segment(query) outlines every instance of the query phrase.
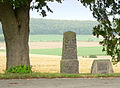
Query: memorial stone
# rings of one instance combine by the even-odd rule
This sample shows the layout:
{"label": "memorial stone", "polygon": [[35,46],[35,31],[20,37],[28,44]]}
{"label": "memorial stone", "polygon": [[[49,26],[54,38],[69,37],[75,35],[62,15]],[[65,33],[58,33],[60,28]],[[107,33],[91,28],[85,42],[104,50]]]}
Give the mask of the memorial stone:
{"label": "memorial stone", "polygon": [[63,73],[79,73],[79,63],[77,59],[77,52],[76,37],[76,33],[71,31],[67,31],[69,32],[65,32],[63,36],[63,42],[62,55],[62,59],[60,63],[60,72]]}
{"label": "memorial stone", "polygon": [[93,74],[106,74],[113,73],[113,70],[111,61],[108,59],[105,59],[101,60],[94,60],[92,65],[91,72]]}

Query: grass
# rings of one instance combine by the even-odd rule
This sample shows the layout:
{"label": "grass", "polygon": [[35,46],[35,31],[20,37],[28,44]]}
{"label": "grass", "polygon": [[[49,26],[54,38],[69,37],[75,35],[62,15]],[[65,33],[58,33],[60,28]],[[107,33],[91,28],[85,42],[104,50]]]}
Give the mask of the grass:
{"label": "grass", "polygon": [[67,74],[53,73],[44,73],[34,72],[32,73],[22,74],[10,73],[0,74],[0,79],[18,79],[33,78],[91,78],[106,77],[120,77],[120,73],[105,74],[92,74],[88,73],[74,74]]}
{"label": "grass", "polygon": [[0,52],[5,52],[5,50],[0,50]]}
{"label": "grass", "polygon": [[57,48],[53,49],[34,49],[30,50],[30,54],[35,54],[48,55],[54,55],[61,56],[62,50],[61,48]]}
{"label": "grass", "polygon": [[[29,38],[30,42],[58,42],[63,41],[63,35],[30,35],[30,40]],[[100,41],[101,39],[94,37],[93,37],[90,35],[77,35],[76,37],[78,42],[79,41]]]}
{"label": "grass", "polygon": [[30,35],[30,37],[29,41],[32,42],[48,42],[52,41],[53,42],[58,41],[62,41],[62,35]]}
{"label": "grass", "polygon": [[[63,40],[63,35],[30,35],[29,37],[29,41],[32,42],[62,42]],[[86,42],[91,41],[100,41],[101,39],[94,37],[91,35],[77,35],[76,37],[78,42],[79,41],[88,41]],[[3,35],[0,35],[0,41],[3,41]]]}
{"label": "grass", "polygon": [[[77,52],[78,56],[88,56],[92,55],[101,56],[105,56],[106,55],[105,52],[102,52],[102,47],[78,47],[77,51],[79,52]],[[57,48],[53,49],[31,49],[29,53],[31,54],[35,54],[46,55],[52,55],[61,56],[62,54],[62,48]],[[5,52],[5,50],[0,50],[0,52]]]}
{"label": "grass", "polygon": [[[102,52],[102,47],[80,47],[76,50],[78,50],[78,56],[87,56],[92,55],[101,56],[105,56],[105,52]],[[62,54],[62,49],[60,48],[56,48],[54,49],[34,49],[30,50],[30,54],[35,54],[48,55],[54,55],[61,56]]]}

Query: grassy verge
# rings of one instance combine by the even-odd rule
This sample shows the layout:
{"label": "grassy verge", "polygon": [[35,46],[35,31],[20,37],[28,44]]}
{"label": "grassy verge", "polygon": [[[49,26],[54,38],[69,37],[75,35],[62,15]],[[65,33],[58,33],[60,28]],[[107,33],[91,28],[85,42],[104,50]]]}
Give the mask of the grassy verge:
{"label": "grassy verge", "polygon": [[106,74],[88,74],[90,73],[86,74],[67,74],[53,73],[43,73],[33,72],[35,73],[21,74],[17,74],[13,73],[15,74],[11,73],[0,74],[0,79],[25,79],[30,78],[28,79],[33,78],[92,78],[107,77],[120,77],[120,73]]}

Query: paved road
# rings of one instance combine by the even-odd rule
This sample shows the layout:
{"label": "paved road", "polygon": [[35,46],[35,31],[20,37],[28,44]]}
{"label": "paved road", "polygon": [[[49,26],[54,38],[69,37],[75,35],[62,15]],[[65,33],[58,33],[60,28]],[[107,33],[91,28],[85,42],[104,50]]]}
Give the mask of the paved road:
{"label": "paved road", "polygon": [[75,79],[23,79],[25,80],[21,79],[17,80],[18,79],[10,80],[0,80],[0,88],[120,88],[120,78],[107,78],[99,79],[87,78],[89,79],[85,78],[79,78]]}

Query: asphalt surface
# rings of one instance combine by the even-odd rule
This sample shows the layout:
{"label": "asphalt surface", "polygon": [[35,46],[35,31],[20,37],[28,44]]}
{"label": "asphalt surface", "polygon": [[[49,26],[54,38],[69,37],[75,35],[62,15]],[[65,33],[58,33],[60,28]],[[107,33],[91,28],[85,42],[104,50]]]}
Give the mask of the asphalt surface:
{"label": "asphalt surface", "polygon": [[120,78],[98,78],[100,79],[96,78],[79,78],[73,79],[73,78],[71,79],[67,78],[69,79],[62,78],[64,79],[20,79],[4,80],[0,80],[0,88],[120,88]]}

